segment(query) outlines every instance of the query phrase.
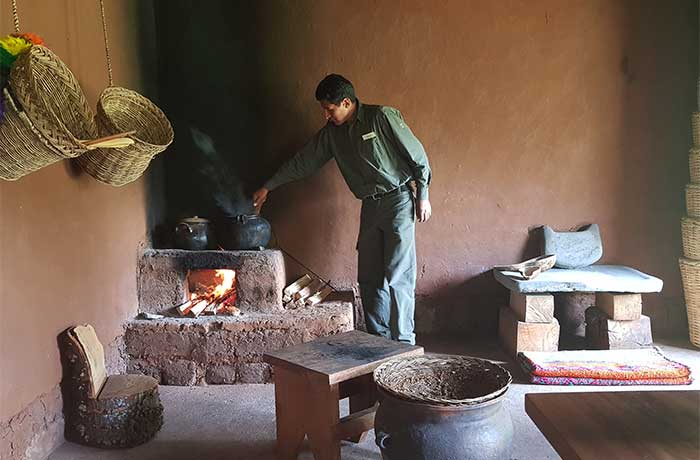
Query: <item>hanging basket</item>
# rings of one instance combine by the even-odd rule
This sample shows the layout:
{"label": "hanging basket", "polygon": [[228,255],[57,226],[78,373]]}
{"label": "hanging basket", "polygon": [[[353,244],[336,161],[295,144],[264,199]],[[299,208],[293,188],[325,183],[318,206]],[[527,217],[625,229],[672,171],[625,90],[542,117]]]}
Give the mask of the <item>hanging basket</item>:
{"label": "hanging basket", "polygon": [[43,135],[35,126],[24,111],[20,109],[6,87],[1,94],[4,105],[4,115],[0,127],[0,179],[12,181],[20,178],[29,173],[56,162],[64,158],[62,152],[51,144],[50,140]]}
{"label": "hanging basket", "polygon": [[679,263],[683,284],[687,312],[690,340],[695,346],[700,348],[700,261],[695,261],[683,258],[680,258]]}
{"label": "hanging basket", "polygon": [[129,147],[109,150],[97,149],[82,155],[77,161],[84,171],[101,182],[115,186],[122,186],[139,178],[148,166],[153,157],[167,148],[173,140],[174,135],[172,127],[164,113],[148,99],[134,91],[119,87],[109,87],[101,95],[98,103],[96,120],[100,134],[104,136],[135,130],[130,137],[135,142]]}
{"label": "hanging basket", "polygon": [[67,66],[50,50],[40,45],[35,45],[17,58],[11,69],[9,84],[17,101],[44,136],[67,158],[77,157],[89,149],[84,140],[91,140],[97,138],[97,130],[94,120],[94,113],[89,106],[78,81]]}
{"label": "hanging basket", "polygon": [[0,127],[0,178],[7,180],[16,180],[29,173],[63,159],[76,157],[89,150],[96,148],[123,145],[132,141],[123,139],[122,132],[105,143],[103,139],[97,139],[97,129],[92,111],[89,107],[78,82],[66,65],[51,51],[41,45],[35,45],[17,57],[12,66],[8,86],[2,94],[6,112]]}
{"label": "hanging basket", "polygon": [[512,380],[510,373],[502,367],[484,359],[453,355],[434,355],[395,359],[381,365],[374,372],[374,380],[381,389],[401,399],[422,403],[449,406],[476,405],[497,398],[506,392]]}
{"label": "hanging basket", "polygon": [[690,149],[689,156],[689,169],[691,182],[694,184],[700,184],[700,147],[694,147]]}
{"label": "hanging basket", "polygon": [[696,218],[700,218],[700,184],[686,184],[686,200],[687,214],[691,217]]}
{"label": "hanging basket", "polygon": [[681,224],[683,248],[683,253],[686,258],[696,260],[700,260],[700,220],[684,217],[681,220]]}

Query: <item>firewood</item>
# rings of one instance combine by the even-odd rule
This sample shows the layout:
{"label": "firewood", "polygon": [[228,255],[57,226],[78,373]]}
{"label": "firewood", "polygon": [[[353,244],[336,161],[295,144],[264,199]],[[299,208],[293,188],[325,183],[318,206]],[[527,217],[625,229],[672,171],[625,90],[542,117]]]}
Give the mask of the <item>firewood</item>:
{"label": "firewood", "polygon": [[188,314],[191,309],[193,305],[193,304],[192,300],[189,300],[176,307],[177,310],[181,316],[184,316]]}
{"label": "firewood", "polygon": [[286,287],[283,292],[283,303],[286,303],[292,300],[294,295],[301,290],[306,286],[311,283],[312,279],[307,273],[293,283]]}
{"label": "firewood", "polygon": [[324,282],[318,279],[314,279],[311,283],[306,286],[294,295],[293,298],[296,301],[301,301],[302,305],[305,300],[310,296],[314,294],[324,286]]}
{"label": "firewood", "polygon": [[204,299],[200,300],[194,304],[190,310],[191,313],[196,317],[197,317],[208,307],[210,303],[208,300]]}
{"label": "firewood", "polygon": [[306,299],[305,304],[308,306],[312,306],[320,302],[328,296],[334,290],[329,286],[325,286],[320,290],[313,295]]}

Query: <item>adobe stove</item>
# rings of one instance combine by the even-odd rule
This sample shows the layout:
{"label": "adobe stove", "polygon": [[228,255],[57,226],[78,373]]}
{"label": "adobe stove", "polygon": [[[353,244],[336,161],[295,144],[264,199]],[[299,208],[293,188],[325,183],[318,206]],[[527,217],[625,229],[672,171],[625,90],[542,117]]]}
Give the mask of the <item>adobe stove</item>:
{"label": "adobe stove", "polygon": [[127,323],[125,337],[127,371],[143,373],[157,378],[162,384],[187,385],[246,383],[264,383],[272,380],[269,365],[261,361],[265,352],[353,329],[353,305],[349,302],[332,301],[287,309],[283,304],[283,291],[286,279],[282,254],[279,250],[243,251],[195,251],[171,249],[147,249],[140,258],[138,270],[138,289],[139,313],[157,313],[165,317],[156,319],[135,319]]}

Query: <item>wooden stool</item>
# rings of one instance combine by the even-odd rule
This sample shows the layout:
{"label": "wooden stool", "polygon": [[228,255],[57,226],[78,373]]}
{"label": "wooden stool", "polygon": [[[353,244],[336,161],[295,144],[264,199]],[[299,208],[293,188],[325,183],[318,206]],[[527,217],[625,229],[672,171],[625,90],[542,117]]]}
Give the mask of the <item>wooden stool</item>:
{"label": "wooden stool", "polygon": [[[361,441],[368,430],[373,429],[375,412],[376,390],[372,373],[378,366],[389,359],[423,354],[423,348],[393,341],[358,331],[351,331],[264,354],[264,361],[272,365],[274,373],[278,460],[296,460],[305,436],[307,434],[315,460],[340,460],[340,440]],[[350,397],[350,416],[339,418],[339,400]]]}

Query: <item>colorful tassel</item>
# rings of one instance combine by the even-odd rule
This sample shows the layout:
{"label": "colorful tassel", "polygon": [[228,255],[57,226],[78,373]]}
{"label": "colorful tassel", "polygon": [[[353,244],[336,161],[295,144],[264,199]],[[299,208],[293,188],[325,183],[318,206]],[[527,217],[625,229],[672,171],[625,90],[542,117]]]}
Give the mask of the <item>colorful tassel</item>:
{"label": "colorful tassel", "polygon": [[5,68],[9,69],[14,61],[15,61],[16,57],[8,52],[4,48],[0,47],[0,68]]}
{"label": "colorful tassel", "polygon": [[32,46],[32,42],[24,38],[20,37],[11,36],[7,36],[0,39],[0,47],[4,48],[9,53],[14,56],[18,55]]}
{"label": "colorful tassel", "polygon": [[44,42],[42,38],[35,34],[31,33],[23,33],[19,34],[12,34],[13,37],[18,37],[23,39],[29,42],[34,45],[44,45]]}

